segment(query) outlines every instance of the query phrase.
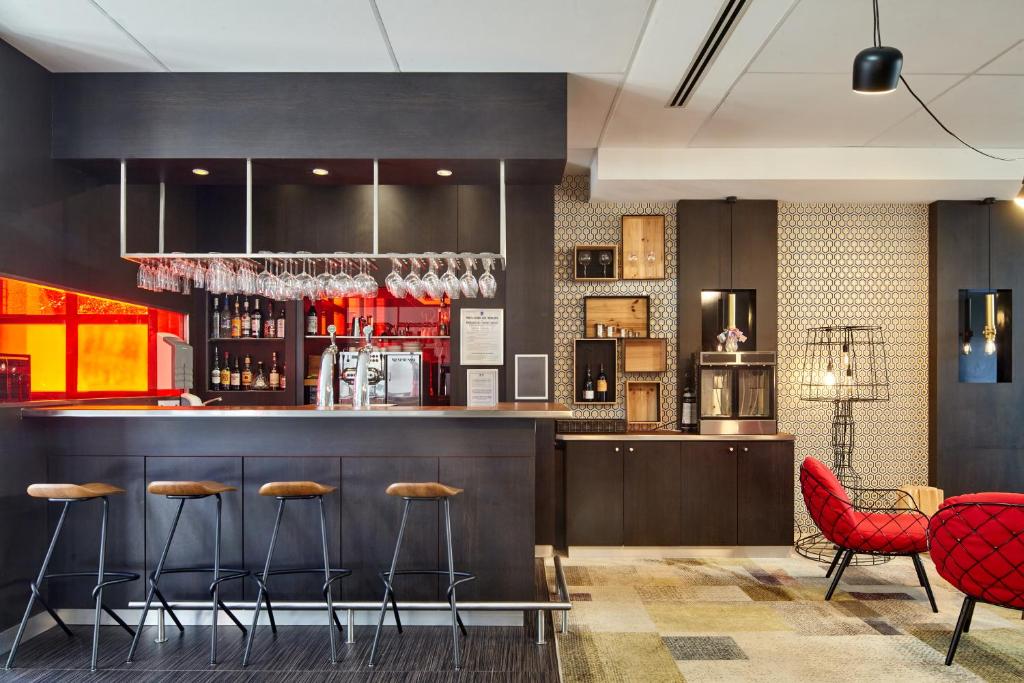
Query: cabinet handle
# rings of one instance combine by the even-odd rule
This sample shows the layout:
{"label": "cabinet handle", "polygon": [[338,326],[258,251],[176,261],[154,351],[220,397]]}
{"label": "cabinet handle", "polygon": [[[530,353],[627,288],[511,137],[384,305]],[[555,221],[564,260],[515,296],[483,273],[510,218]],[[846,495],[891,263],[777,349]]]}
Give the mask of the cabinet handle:
{"label": "cabinet handle", "polygon": [[620,450],[620,448],[619,447],[615,447],[614,450],[614,452],[619,452]]}
{"label": "cabinet handle", "polygon": [[633,451],[634,453],[634,448],[632,447],[628,447],[628,451],[632,453]]}
{"label": "cabinet handle", "polygon": [[743,447],[742,450],[744,453],[749,452],[749,448],[747,447]]}
{"label": "cabinet handle", "polygon": [[735,448],[733,447],[728,447],[728,452],[730,452],[730,453],[735,451]]}

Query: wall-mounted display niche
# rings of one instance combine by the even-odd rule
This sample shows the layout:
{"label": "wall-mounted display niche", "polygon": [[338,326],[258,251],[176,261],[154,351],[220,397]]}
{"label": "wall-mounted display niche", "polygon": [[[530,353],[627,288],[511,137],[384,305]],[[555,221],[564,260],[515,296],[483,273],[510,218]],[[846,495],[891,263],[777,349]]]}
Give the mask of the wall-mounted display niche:
{"label": "wall-mounted display niche", "polygon": [[739,350],[757,350],[756,321],[756,289],[724,289],[722,290],[703,290],[701,294],[701,351],[723,351],[723,344],[719,339],[719,335],[730,326],[736,326],[744,335],[747,340],[739,344]]}
{"label": "wall-mounted display niche", "polygon": [[958,334],[959,354],[959,381],[966,383],[1003,383],[1012,382],[1012,290],[975,290],[961,289],[958,296],[959,316]]}

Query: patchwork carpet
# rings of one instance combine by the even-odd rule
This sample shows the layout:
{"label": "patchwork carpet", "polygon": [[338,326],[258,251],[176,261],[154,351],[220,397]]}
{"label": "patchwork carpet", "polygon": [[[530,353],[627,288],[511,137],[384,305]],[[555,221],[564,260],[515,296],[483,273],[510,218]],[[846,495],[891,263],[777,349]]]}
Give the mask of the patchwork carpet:
{"label": "patchwork carpet", "polygon": [[[969,633],[962,640],[953,667],[944,666],[944,657],[963,597],[935,574],[929,559],[924,558],[941,612],[932,613],[910,560],[901,557],[881,566],[848,568],[831,603],[823,600],[827,584],[823,565],[795,556],[776,559],[565,559],[563,566],[573,605],[567,634],[557,634],[561,673],[565,683],[604,681],[829,681],[1024,681],[1024,623],[1019,612],[979,604]],[[553,568],[549,566],[549,580],[553,583]]]}

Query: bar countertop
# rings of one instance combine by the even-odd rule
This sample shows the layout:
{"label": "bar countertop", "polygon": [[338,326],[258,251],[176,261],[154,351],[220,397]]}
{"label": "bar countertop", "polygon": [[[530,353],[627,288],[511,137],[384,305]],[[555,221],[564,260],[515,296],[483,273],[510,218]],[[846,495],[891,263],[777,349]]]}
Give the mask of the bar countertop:
{"label": "bar countertop", "polygon": [[787,433],[749,435],[739,434],[704,434],[665,430],[645,432],[603,433],[568,433],[556,435],[556,440],[561,441],[795,441],[794,435]]}
{"label": "bar countertop", "polygon": [[331,408],[319,409],[314,406],[276,406],[270,407],[248,406],[174,406],[118,405],[86,406],[81,405],[49,406],[22,409],[22,416],[26,418],[66,417],[87,418],[258,418],[275,417],[298,418],[447,418],[464,419],[468,418],[511,419],[563,419],[572,417],[572,411],[564,405],[556,403],[499,403],[494,406],[380,406],[357,410],[345,405],[337,405]]}

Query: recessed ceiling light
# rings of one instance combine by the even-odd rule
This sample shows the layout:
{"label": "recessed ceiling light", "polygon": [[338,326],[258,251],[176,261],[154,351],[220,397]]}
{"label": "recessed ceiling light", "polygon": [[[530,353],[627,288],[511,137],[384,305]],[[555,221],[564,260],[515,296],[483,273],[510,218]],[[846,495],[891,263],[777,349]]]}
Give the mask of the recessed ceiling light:
{"label": "recessed ceiling light", "polygon": [[312,171],[313,174],[319,176],[325,176],[329,174],[329,170],[322,168],[313,168]]}
{"label": "recessed ceiling light", "polygon": [[453,170],[441,168],[436,171],[436,175],[443,177],[448,177],[453,175]]}
{"label": "recessed ceiling light", "polygon": [[206,176],[210,173],[207,169],[198,167],[192,169],[192,173],[198,176]]}

